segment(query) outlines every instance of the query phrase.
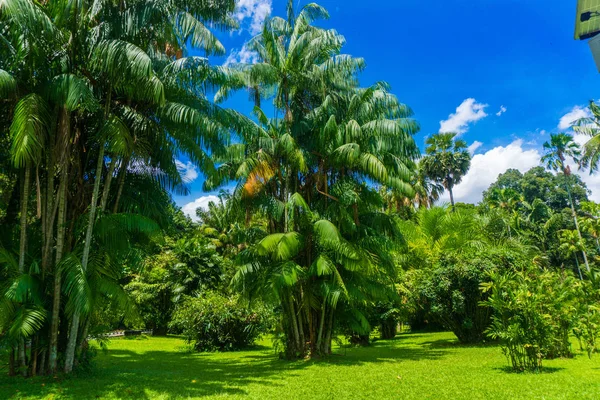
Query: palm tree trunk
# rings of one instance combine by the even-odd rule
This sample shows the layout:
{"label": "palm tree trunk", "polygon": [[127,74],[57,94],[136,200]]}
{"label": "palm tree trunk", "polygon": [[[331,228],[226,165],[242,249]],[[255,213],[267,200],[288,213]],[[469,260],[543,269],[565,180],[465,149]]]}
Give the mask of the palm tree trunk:
{"label": "palm tree trunk", "polygon": [[20,338],[18,346],[18,353],[19,365],[20,371],[22,376],[26,377],[28,372],[27,369],[26,350],[26,346],[24,338]]}
{"label": "palm tree trunk", "polygon": [[105,211],[108,199],[108,195],[109,195],[112,178],[116,167],[117,162],[116,161],[116,157],[111,160],[111,161],[103,190],[103,193],[100,205],[100,212],[104,212]]}
{"label": "palm tree trunk", "polygon": [[58,218],[57,227],[56,250],[56,255],[53,290],[53,302],[50,332],[50,343],[48,357],[48,364],[50,373],[54,373],[57,369],[58,339],[58,331],[60,319],[61,274],[58,267],[62,257],[65,245],[66,227],[67,193],[67,188],[68,172],[65,165],[59,186],[58,195]]}
{"label": "palm tree trunk", "polygon": [[130,157],[126,155],[123,159],[121,169],[119,173],[119,177],[118,188],[116,197],[112,212],[117,213],[120,200],[122,192],[124,185],[125,177],[127,172],[127,168],[129,163]]}
{"label": "palm tree trunk", "polygon": [[22,194],[21,205],[20,228],[20,244],[19,261],[18,268],[20,274],[24,272],[25,259],[27,236],[27,217],[28,209],[29,191],[31,171],[31,168],[28,164],[25,168],[25,173]]}
{"label": "palm tree trunk", "polygon": [[[26,164],[24,176],[21,205],[20,228],[20,246],[18,270],[20,274],[23,274],[25,269],[25,259],[27,235],[27,215],[28,211],[29,189],[31,170],[30,166]],[[21,338],[18,347],[18,357],[20,369],[23,376],[27,376],[26,353],[24,338]]]}
{"label": "palm tree trunk", "polygon": [[297,352],[301,350],[300,339],[295,309],[292,294],[291,296],[291,292],[288,297],[289,304],[290,308],[290,314],[292,326],[292,329],[294,336]]}
{"label": "palm tree trunk", "polygon": [[[578,236],[582,244],[584,243],[583,240],[580,228],[578,223],[577,216],[575,209],[570,187],[570,182],[567,181],[567,189],[569,201],[571,208],[572,213]],[[582,249],[582,253],[585,265],[588,273],[591,271],[585,250],[586,249]],[[565,177],[568,178],[571,176],[565,173]]]}
{"label": "palm tree trunk", "polygon": [[581,271],[580,266],[577,255],[575,252],[575,259],[578,272],[581,281],[582,280],[583,280],[582,272]]}
{"label": "palm tree trunk", "polygon": [[327,355],[331,354],[332,330],[333,332],[333,320],[335,308],[331,307],[328,324],[327,325],[327,332],[326,334],[323,352]]}
{"label": "palm tree trunk", "polygon": [[317,345],[316,343],[317,352],[321,353],[321,347],[323,332],[325,321],[326,309],[326,305],[324,300],[322,307],[320,319],[319,329],[317,339]]}
{"label": "palm tree trunk", "polygon": [[449,194],[451,203],[451,207],[452,211],[455,211],[455,204],[454,199],[453,192],[451,187],[450,186],[448,190]]}
{"label": "palm tree trunk", "polygon": [[[92,237],[96,211],[97,207],[103,168],[104,164],[104,143],[101,143],[98,157],[94,187],[89,214],[82,260],[82,268],[85,273],[86,272],[89,259],[89,255],[91,248]],[[77,337],[79,326],[80,314],[76,311],[73,316],[65,355],[65,373],[69,373],[72,371],[77,341]]]}

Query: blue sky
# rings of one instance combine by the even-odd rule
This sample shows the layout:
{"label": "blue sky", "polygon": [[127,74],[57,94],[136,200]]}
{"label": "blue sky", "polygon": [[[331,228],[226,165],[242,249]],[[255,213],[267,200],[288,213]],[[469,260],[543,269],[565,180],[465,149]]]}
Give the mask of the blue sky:
{"label": "blue sky", "polygon": [[[576,0],[435,0],[427,2],[420,0],[386,0],[358,1],[320,0],[319,4],[329,10],[331,19],[318,24],[336,29],[348,40],[343,52],[365,58],[368,68],[360,76],[363,87],[381,80],[389,82],[395,94],[413,109],[422,129],[415,139],[422,149],[427,135],[443,130],[457,130],[472,147],[474,154],[472,170],[457,190],[456,196],[459,201],[478,202],[482,193],[498,175],[510,167],[526,170],[538,164],[542,144],[552,132],[567,129],[568,122],[587,113],[585,106],[590,99],[600,98],[600,79],[587,44],[573,39]],[[228,51],[228,56],[210,59],[216,65],[228,60],[253,59],[243,48],[244,43],[260,25],[266,15],[285,15],[286,0],[240,0],[237,15],[242,27],[239,32],[218,34]],[[188,196],[175,196],[176,203],[188,210],[207,203],[210,194],[202,193],[202,177],[188,166],[189,179],[196,177],[190,184],[192,194]],[[244,92],[227,102],[227,106],[249,113],[252,107]],[[593,192],[592,198],[600,201],[600,178],[585,176],[585,180]]]}

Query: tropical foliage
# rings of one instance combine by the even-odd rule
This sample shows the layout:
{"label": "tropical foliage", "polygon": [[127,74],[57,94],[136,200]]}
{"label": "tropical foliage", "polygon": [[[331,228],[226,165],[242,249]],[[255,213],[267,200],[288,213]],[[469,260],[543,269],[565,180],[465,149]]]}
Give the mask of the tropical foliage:
{"label": "tropical foliage", "polygon": [[[245,45],[254,62],[212,66],[207,57],[226,53],[215,32],[236,29],[236,1],[230,0],[187,2],[142,2],[0,0],[0,349],[8,354],[10,375],[66,374],[90,360],[88,341],[116,329],[151,329],[155,335],[183,334],[195,351],[238,350],[252,345],[264,333],[274,338],[284,358],[328,357],[342,336],[355,345],[369,345],[374,336],[392,340],[400,326],[451,330],[463,344],[498,340],[515,370],[540,370],[543,359],[571,356],[570,338],[573,334],[591,357],[599,348],[600,325],[598,264],[600,259],[600,206],[588,199],[590,193],[574,168],[597,170],[600,151],[600,107],[590,103],[591,116],[575,123],[573,130],[590,138],[582,148],[569,133],[551,134],[539,166],[526,172],[510,169],[498,177],[477,205],[455,202],[456,189],[469,172],[472,157],[466,142],[455,133],[436,133],[427,137],[423,156],[414,138],[420,129],[409,106],[402,103],[383,80],[364,87],[358,79],[366,60],[344,53],[345,39],[334,29],[322,27],[329,14],[322,6],[288,1],[286,17],[267,16],[261,30]],[[189,163],[201,171],[204,191],[219,191],[218,199],[188,217],[173,203],[172,194],[189,194],[190,186],[181,166]],[[253,112],[248,116],[222,106],[220,102],[248,90]],[[442,204],[447,191],[451,205]]]}

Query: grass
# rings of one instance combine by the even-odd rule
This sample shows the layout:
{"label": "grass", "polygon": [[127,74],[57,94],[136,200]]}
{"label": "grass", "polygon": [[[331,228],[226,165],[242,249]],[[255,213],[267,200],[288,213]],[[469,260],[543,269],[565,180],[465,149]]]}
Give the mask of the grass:
{"label": "grass", "polygon": [[41,377],[30,379],[0,377],[0,399],[177,399],[202,398],[235,399],[243,398],[288,400],[295,399],[552,399],[600,399],[600,356],[590,359],[581,353],[572,359],[548,360],[545,364],[545,372],[537,374],[520,374],[509,372],[505,358],[497,346],[460,346],[451,333],[429,333],[425,334],[404,334],[391,341],[379,341],[369,348],[337,348],[336,354],[325,360],[288,362],[280,359],[266,343],[248,352],[196,354],[183,352],[184,343],[180,338],[116,339],[110,342],[108,353],[99,353],[93,371],[74,377]]}

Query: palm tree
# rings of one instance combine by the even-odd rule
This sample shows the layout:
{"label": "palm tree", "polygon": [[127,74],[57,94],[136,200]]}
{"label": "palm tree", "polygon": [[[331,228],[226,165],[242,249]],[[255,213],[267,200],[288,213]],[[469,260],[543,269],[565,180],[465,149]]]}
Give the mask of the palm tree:
{"label": "palm tree", "polygon": [[589,137],[588,141],[583,145],[583,153],[579,161],[581,167],[590,169],[590,175],[598,170],[600,158],[600,108],[594,101],[590,101],[589,105],[589,109],[592,115],[589,117],[582,118],[574,122],[572,127],[574,131]]}
{"label": "palm tree", "polygon": [[418,152],[411,135],[419,129],[409,108],[399,102],[384,82],[365,88],[359,88],[355,74],[363,68],[363,60],[340,54],[344,39],[337,32],[312,26],[313,19],[327,17],[327,11],[315,4],[309,4],[296,13],[290,0],[287,19],[276,17],[268,18],[261,33],[250,41],[248,47],[258,53],[259,63],[233,66],[241,75],[240,82],[251,83],[253,94],[274,93],[275,118],[267,119],[253,95],[258,125],[241,136],[242,142],[230,145],[221,154],[215,154],[220,166],[207,181],[207,187],[212,189],[230,180],[237,181],[243,197],[255,211],[266,217],[268,234],[261,236],[240,253],[234,282],[250,299],[260,295],[282,308],[282,325],[288,357],[329,354],[336,324],[343,319],[364,333],[370,328],[359,306],[375,299],[389,299],[393,294],[392,279],[395,269],[391,252],[397,231],[390,217],[381,211],[382,198],[370,184],[383,185],[406,195],[414,196],[410,182]]}
{"label": "palm tree", "polygon": [[[571,193],[571,182],[570,184],[571,171],[570,167],[567,163],[568,158],[571,158],[574,162],[578,162],[581,155],[580,146],[573,141],[573,135],[562,133],[552,134],[549,142],[545,142],[543,146],[546,152],[540,161],[545,164],[548,169],[562,172],[566,179],[566,189],[568,193],[569,201],[579,241],[583,243],[583,240],[579,226],[577,215]],[[586,254],[585,247],[581,247],[581,250],[587,271],[589,272],[590,268]]]}
{"label": "palm tree", "polygon": [[419,207],[432,207],[439,199],[444,190],[444,186],[428,177],[424,172],[421,163],[419,163],[417,172],[416,172],[413,185],[415,192],[415,200]]}
{"label": "palm tree", "polygon": [[[489,194],[488,203],[491,208],[497,208],[507,213],[508,216],[512,217],[518,228],[518,207],[525,203],[523,196],[516,191],[510,188],[501,188],[503,189],[496,188]],[[512,236],[510,221],[507,226],[509,237]]]}
{"label": "palm tree", "polygon": [[426,154],[420,161],[424,174],[434,181],[442,184],[449,193],[451,202],[452,209],[454,210],[454,204],[453,189],[455,185],[459,184],[470,168],[471,156],[467,149],[467,145],[465,141],[461,139],[456,139],[456,133],[437,133],[426,139]]}
{"label": "palm tree", "polygon": [[560,232],[560,236],[559,238],[560,242],[559,251],[565,254],[566,257],[574,256],[579,277],[583,281],[583,276],[580,267],[579,261],[577,255],[578,252],[581,252],[585,254],[585,247],[582,241],[580,235],[576,231],[570,230],[564,230]]}

